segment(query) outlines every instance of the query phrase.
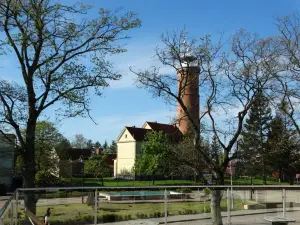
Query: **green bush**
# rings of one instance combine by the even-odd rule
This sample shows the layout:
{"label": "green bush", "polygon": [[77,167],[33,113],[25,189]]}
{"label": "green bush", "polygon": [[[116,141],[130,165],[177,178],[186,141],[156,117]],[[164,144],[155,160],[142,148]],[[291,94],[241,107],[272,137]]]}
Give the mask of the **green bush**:
{"label": "green bush", "polygon": [[203,209],[203,213],[210,213],[211,211],[210,207],[208,206]]}
{"label": "green bush", "polygon": [[185,187],[186,188],[182,188],[176,189],[176,192],[183,193],[190,193],[193,191],[189,188]]}
{"label": "green bush", "polygon": [[48,172],[44,171],[38,171],[35,176],[36,184],[39,187],[58,187],[63,185],[63,183],[61,179],[55,176]]}
{"label": "green bush", "polygon": [[95,196],[94,192],[89,192],[88,195],[86,203],[88,206],[92,206],[94,209],[94,202]]}
{"label": "green bush", "polygon": [[210,189],[206,187],[206,188],[203,189],[203,191],[206,196],[210,194],[211,192],[211,190]]}

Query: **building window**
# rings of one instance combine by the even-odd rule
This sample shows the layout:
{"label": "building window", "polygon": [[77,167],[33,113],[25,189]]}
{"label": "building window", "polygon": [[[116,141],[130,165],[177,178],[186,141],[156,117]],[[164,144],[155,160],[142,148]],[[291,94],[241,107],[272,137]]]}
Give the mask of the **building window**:
{"label": "building window", "polygon": [[127,138],[127,134],[125,134],[125,138]]}

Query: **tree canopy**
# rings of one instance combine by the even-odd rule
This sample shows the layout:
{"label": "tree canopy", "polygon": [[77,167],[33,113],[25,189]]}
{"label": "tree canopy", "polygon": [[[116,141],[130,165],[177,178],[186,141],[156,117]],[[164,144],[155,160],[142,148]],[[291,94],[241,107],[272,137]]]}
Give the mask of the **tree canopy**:
{"label": "tree canopy", "polygon": [[[2,0],[0,4],[0,29],[3,36],[0,47],[13,55],[22,81],[18,83],[0,79],[0,133],[5,129],[12,129],[16,134],[20,143],[20,152],[23,156],[24,162],[24,187],[35,187],[34,179],[36,172],[35,160],[36,156],[35,138],[36,134],[36,124],[41,114],[51,106],[57,116],[67,117],[84,116],[90,116],[90,97],[92,93],[101,97],[102,90],[109,86],[109,82],[121,79],[121,74],[115,71],[107,56],[125,52],[124,44],[129,37],[129,30],[139,27],[141,23],[134,13],[120,10],[111,10],[100,8],[96,17],[92,18],[86,18],[93,6],[80,3],[74,4],[65,4],[52,0]],[[25,194],[25,206],[35,213],[35,203],[33,195]],[[24,135],[20,132],[25,129]]]}

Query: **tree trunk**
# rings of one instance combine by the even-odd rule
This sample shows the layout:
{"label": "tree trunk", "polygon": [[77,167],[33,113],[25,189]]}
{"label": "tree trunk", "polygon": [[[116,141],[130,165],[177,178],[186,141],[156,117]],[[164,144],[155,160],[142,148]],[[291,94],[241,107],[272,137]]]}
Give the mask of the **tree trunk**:
{"label": "tree trunk", "polygon": [[220,205],[222,197],[221,190],[213,190],[211,194],[212,194],[211,203],[211,208],[212,224],[215,225],[223,225],[221,214],[221,207]]}
{"label": "tree trunk", "polygon": [[152,174],[152,186],[156,185],[155,184],[155,174]]}
{"label": "tree trunk", "polygon": [[263,184],[266,185],[267,185],[266,176],[264,173],[263,178]]}
{"label": "tree trunk", "polygon": [[[24,152],[23,156],[24,162],[23,183],[23,187],[26,188],[34,188],[35,186],[36,165],[35,158],[35,137],[36,119],[28,119],[26,133],[26,143],[24,147]],[[24,199],[25,207],[29,209],[33,214],[36,214],[36,203],[38,199],[38,196],[32,191],[25,191],[24,194]]]}

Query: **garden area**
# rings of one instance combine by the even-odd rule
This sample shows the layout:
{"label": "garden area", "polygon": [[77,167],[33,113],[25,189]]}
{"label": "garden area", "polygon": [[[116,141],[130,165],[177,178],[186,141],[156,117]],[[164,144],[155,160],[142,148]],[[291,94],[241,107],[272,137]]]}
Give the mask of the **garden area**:
{"label": "garden area", "polygon": [[[119,204],[105,202],[101,202],[98,208],[98,223],[102,223],[120,221],[139,219],[154,218],[164,217],[164,203],[158,203],[154,204],[148,203]],[[64,204],[60,205],[51,206],[52,213],[51,216],[51,224],[55,225],[62,224],[66,225],[73,224],[89,224],[93,223],[94,219],[93,215],[94,211],[93,207],[85,204]],[[183,215],[193,214],[210,213],[210,201],[206,202],[172,202],[168,203],[168,216]],[[49,206],[37,206],[37,217],[41,220],[43,220],[43,216]],[[241,200],[236,200],[234,206],[234,210],[239,210],[243,208],[244,202]],[[222,200],[221,205],[222,211],[227,211],[227,204],[226,200]],[[23,213],[20,213],[20,224],[24,224],[21,221],[25,222],[25,218]]]}

